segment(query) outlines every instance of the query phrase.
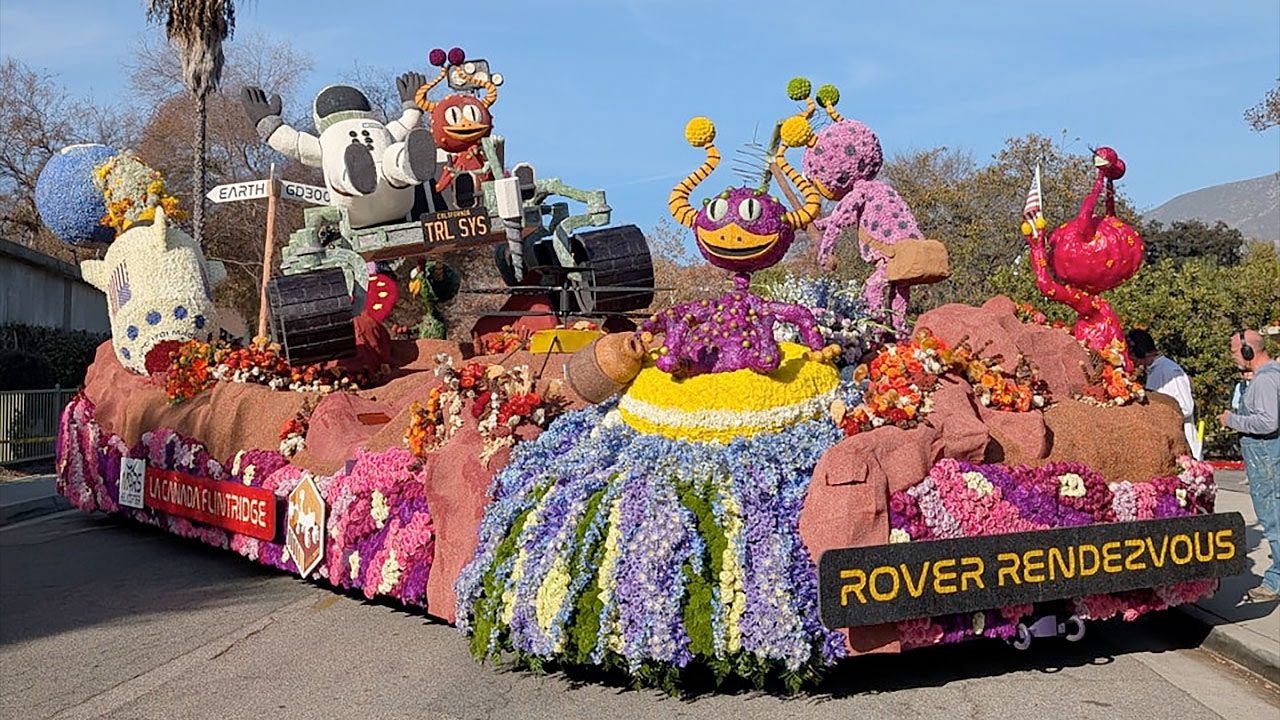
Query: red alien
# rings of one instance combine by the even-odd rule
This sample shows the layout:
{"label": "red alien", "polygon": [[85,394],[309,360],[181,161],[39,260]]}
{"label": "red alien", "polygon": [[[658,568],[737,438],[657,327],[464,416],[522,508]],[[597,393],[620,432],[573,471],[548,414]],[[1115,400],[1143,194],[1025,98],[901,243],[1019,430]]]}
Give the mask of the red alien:
{"label": "red alien", "polygon": [[[1095,151],[1094,160],[1097,176],[1091,191],[1085,198],[1076,217],[1056,228],[1045,243],[1043,216],[1039,214],[1038,179],[1029,198],[1022,230],[1030,248],[1032,265],[1040,291],[1047,297],[1070,306],[1080,316],[1073,327],[1073,335],[1092,349],[1103,351],[1114,348],[1122,352],[1127,370],[1132,370],[1118,316],[1100,293],[1113,289],[1129,279],[1136,273],[1143,259],[1144,243],[1136,231],[1115,216],[1114,182],[1125,174],[1125,165],[1112,148],[1102,147]],[[1094,216],[1096,203],[1105,185],[1105,214]]]}
{"label": "red alien", "polygon": [[[497,85],[487,76],[466,75],[460,66],[466,60],[465,51],[455,47],[446,54],[442,49],[433,49],[429,56],[430,63],[441,68],[437,76],[419,88],[415,95],[415,102],[430,118],[430,129],[436,146],[448,153],[448,161],[441,166],[440,175],[435,186],[436,191],[444,191],[460,173],[474,173],[478,182],[494,179],[480,142],[492,133],[492,116],[489,108],[497,101]],[[451,94],[438,101],[427,100],[426,94],[452,71],[455,78],[484,88],[487,92],[483,98],[464,93]]]}

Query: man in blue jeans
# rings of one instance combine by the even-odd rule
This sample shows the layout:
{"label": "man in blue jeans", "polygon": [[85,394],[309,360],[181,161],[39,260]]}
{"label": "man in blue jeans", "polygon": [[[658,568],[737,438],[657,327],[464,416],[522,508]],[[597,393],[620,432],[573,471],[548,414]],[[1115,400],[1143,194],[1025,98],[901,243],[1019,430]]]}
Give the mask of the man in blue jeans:
{"label": "man in blue jeans", "polygon": [[1280,599],[1280,363],[1271,359],[1264,347],[1262,337],[1254,331],[1240,331],[1231,337],[1231,352],[1236,363],[1243,371],[1252,371],[1253,377],[1244,391],[1241,406],[1237,411],[1225,411],[1218,417],[1221,424],[1240,433],[1240,445],[1251,496],[1264,538],[1269,546],[1272,562],[1264,573],[1262,584],[1250,590],[1248,596],[1251,601],[1271,601]]}

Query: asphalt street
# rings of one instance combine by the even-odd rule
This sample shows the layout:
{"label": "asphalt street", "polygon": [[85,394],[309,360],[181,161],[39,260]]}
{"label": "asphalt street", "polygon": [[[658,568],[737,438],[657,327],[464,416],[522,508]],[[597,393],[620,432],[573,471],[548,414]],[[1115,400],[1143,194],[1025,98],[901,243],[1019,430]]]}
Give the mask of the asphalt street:
{"label": "asphalt street", "polygon": [[258,566],[234,554],[116,519],[68,511],[0,528],[0,718],[30,718],[521,718],[823,718],[884,717],[955,718],[1274,718],[1280,716],[1280,691],[1198,647],[1206,632],[1179,613],[1165,613],[1133,623],[1113,622],[1093,626],[1081,643],[1039,639],[1024,653],[992,641],[845,661],[822,686],[792,698],[742,687],[675,698],[650,690],[633,690],[614,677],[584,674],[540,676],[474,661],[456,629],[390,605],[365,602]]}

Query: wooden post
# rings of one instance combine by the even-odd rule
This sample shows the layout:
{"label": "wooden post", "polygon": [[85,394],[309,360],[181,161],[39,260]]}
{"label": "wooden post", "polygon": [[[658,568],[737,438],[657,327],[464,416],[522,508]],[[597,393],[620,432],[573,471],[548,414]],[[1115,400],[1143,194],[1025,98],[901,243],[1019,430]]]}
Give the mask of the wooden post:
{"label": "wooden post", "polygon": [[268,308],[267,287],[271,277],[271,268],[274,251],[274,234],[276,203],[278,192],[278,187],[274,172],[274,162],[270,168],[268,183],[268,201],[260,296],[260,304],[257,333],[257,337],[268,337]]}

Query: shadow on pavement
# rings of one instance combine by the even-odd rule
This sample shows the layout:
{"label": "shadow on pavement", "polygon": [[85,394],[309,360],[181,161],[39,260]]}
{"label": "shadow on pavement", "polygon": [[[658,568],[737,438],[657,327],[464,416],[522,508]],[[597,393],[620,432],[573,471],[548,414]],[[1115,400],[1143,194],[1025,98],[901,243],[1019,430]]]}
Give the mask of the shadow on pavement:
{"label": "shadow on pavement", "polygon": [[124,519],[75,511],[0,531],[0,645],[12,644],[83,628],[137,617],[211,607],[239,605],[249,598],[280,596],[287,602],[306,588],[289,576],[246,560],[237,554]]}

